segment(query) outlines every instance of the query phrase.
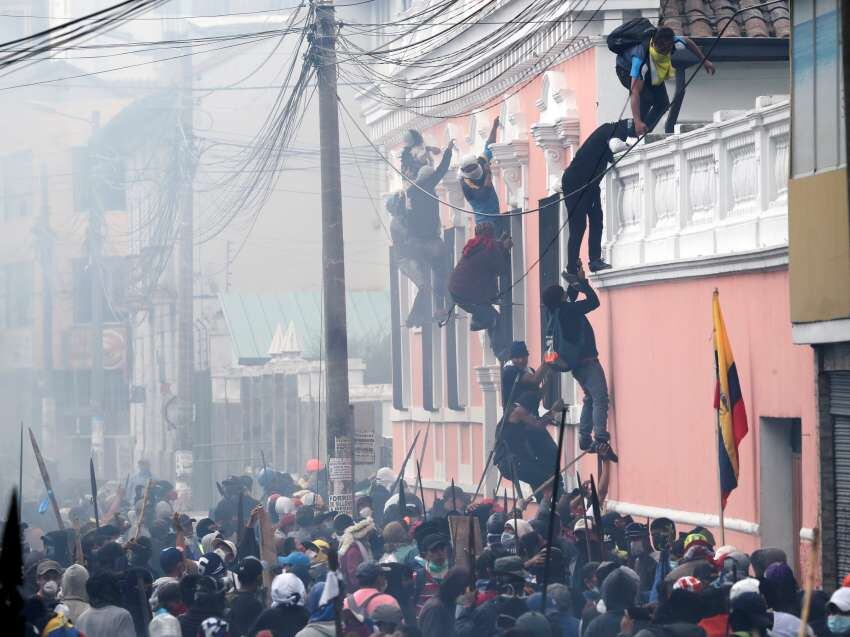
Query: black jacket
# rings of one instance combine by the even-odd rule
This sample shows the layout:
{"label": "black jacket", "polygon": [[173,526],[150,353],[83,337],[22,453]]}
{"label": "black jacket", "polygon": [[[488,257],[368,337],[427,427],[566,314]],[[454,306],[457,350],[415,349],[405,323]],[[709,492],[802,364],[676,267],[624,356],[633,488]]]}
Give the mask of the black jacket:
{"label": "black jacket", "polygon": [[582,345],[578,356],[582,359],[598,357],[594,331],[586,315],[590,312],[598,308],[600,304],[598,296],[588,282],[584,280],[579,290],[586,295],[584,299],[571,302],[565,301],[558,305],[562,336],[574,346]]}
{"label": "black jacket", "polygon": [[[624,141],[627,137],[628,125],[626,119],[615,122],[603,124],[592,133],[579,148],[569,165],[565,170],[562,177],[562,186],[568,209],[572,208],[574,204],[585,203],[590,201],[591,192],[582,197],[584,190],[593,191],[598,190],[605,171],[609,163],[613,162],[613,156],[608,143],[613,137]],[[583,188],[582,192],[570,194],[579,188]]]}

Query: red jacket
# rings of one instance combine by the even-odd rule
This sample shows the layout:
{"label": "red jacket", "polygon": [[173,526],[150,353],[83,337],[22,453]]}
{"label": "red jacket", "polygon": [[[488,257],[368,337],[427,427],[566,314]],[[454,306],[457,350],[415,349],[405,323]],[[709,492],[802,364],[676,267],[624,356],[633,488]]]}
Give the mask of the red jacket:
{"label": "red jacket", "polygon": [[448,288],[455,301],[459,303],[477,304],[496,303],[499,293],[498,278],[500,274],[508,270],[510,265],[509,252],[499,241],[491,239],[489,241],[480,237],[473,237],[464,248],[463,255],[450,275]]}

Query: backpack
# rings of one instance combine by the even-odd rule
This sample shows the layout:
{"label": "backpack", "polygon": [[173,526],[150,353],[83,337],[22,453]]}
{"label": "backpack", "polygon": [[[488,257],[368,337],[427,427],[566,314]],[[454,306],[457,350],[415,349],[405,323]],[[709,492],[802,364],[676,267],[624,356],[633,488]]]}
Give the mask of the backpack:
{"label": "backpack", "polygon": [[581,332],[578,342],[574,343],[564,337],[560,319],[560,307],[553,312],[550,312],[546,328],[544,360],[555,372],[566,372],[578,366],[581,361],[581,352],[583,348],[585,339],[584,331]]}
{"label": "backpack", "polygon": [[382,594],[381,592],[376,592],[365,599],[363,603],[358,605],[355,600],[352,594],[347,595],[347,599],[349,607],[343,610],[342,615],[342,619],[346,635],[356,635],[359,637],[368,637],[372,634],[374,627],[367,610],[370,602],[376,597]]}
{"label": "backpack", "polygon": [[637,45],[643,44],[651,38],[657,30],[650,20],[644,17],[629,20],[613,30],[607,37],[607,45],[610,51],[618,55],[624,53],[629,49]]}

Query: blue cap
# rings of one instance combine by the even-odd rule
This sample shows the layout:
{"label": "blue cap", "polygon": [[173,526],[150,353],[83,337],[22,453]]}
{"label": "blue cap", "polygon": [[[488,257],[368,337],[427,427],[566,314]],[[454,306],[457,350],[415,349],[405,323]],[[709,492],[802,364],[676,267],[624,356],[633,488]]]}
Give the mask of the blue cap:
{"label": "blue cap", "polygon": [[286,566],[294,569],[300,567],[305,568],[309,568],[310,564],[310,559],[306,554],[296,551],[294,551],[286,556],[278,556],[278,564],[281,566]]}
{"label": "blue cap", "polygon": [[183,561],[184,557],[181,551],[175,547],[167,547],[162,549],[159,556],[159,561],[161,569],[166,573],[168,573],[178,564]]}

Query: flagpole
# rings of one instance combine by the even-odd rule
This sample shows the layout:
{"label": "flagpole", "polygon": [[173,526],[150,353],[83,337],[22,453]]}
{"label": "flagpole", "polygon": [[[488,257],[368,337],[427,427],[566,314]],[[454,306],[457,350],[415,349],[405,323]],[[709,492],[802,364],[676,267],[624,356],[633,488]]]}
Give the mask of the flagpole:
{"label": "flagpole", "polygon": [[[717,451],[716,451],[718,459],[716,463],[718,484],[719,523],[721,539],[721,545],[725,545],[725,521],[723,499],[723,492],[721,468],[719,459],[720,449],[723,448],[723,443],[720,419],[720,410],[719,406],[715,410],[715,420]],[[713,320],[713,341],[716,385],[719,387],[720,380],[718,356],[717,327]],[[714,299],[720,295],[716,287],[712,296],[712,301],[714,304]]]}
{"label": "flagpole", "polygon": [[[717,465],[719,508],[719,521],[721,541],[721,546],[726,545],[725,536],[725,519],[723,502],[722,483],[722,479],[720,466],[720,462],[718,460]],[[722,443],[722,435],[720,425],[720,414],[719,410],[715,410],[716,414],[716,436],[718,447],[718,453]]]}

